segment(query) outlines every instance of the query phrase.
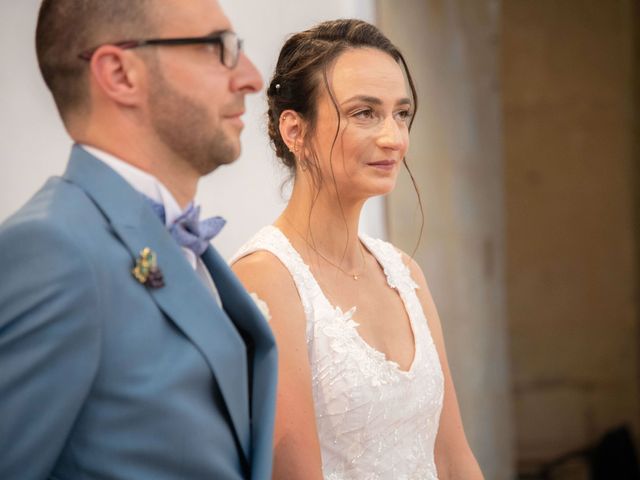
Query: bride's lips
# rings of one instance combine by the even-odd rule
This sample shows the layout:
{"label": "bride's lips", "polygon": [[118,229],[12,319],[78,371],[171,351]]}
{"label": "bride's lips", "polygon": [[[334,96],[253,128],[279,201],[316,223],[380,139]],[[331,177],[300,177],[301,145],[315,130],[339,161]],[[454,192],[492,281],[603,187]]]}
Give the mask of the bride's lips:
{"label": "bride's lips", "polygon": [[368,162],[367,165],[381,170],[388,171],[389,171],[394,169],[397,162],[396,160],[390,159],[384,159],[386,160],[382,160],[373,162]]}

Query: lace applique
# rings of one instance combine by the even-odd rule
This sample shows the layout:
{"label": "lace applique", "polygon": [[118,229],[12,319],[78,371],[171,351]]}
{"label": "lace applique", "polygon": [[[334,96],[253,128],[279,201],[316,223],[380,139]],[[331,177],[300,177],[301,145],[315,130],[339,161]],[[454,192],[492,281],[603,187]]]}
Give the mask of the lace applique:
{"label": "lace applique", "polygon": [[352,319],[357,307],[353,307],[344,313],[340,307],[335,307],[333,314],[314,325],[314,338],[322,335],[329,339],[329,345],[334,354],[330,361],[341,369],[343,362],[347,361],[355,363],[362,377],[368,379],[372,387],[398,382],[399,378],[398,374],[399,368],[398,364],[387,360],[385,355],[369,346],[360,336],[357,331],[358,323]]}
{"label": "lace applique", "polygon": [[383,270],[387,278],[387,282],[390,287],[398,290],[405,289],[417,289],[419,287],[412,277],[409,268],[402,260],[402,256],[398,250],[390,244],[381,240],[365,236],[362,236],[362,239],[370,250],[379,252],[379,257],[386,259],[381,263]]}

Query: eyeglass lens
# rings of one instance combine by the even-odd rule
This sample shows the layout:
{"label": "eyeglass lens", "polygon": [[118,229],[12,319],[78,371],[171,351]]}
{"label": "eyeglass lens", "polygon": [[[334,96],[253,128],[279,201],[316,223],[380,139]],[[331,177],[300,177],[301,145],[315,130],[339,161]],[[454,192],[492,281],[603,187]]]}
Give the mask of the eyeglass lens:
{"label": "eyeglass lens", "polygon": [[238,62],[241,49],[241,41],[234,32],[226,32],[222,37],[222,44],[221,61],[227,68],[234,68]]}

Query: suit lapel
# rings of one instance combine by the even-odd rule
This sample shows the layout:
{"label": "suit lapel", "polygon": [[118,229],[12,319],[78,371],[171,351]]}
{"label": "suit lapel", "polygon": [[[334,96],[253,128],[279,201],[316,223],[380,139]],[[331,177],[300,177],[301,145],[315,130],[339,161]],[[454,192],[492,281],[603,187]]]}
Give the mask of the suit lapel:
{"label": "suit lapel", "polygon": [[252,374],[251,382],[252,442],[252,475],[260,475],[260,472],[271,472],[273,432],[277,380],[277,354],[274,337],[268,324],[244,288],[225,262],[213,247],[209,247],[202,256],[204,262],[219,292],[224,309],[231,318],[252,350],[250,357],[252,364],[250,370]]}
{"label": "suit lapel", "polygon": [[158,265],[162,272],[165,284],[163,288],[148,290],[159,307],[191,341],[205,358],[215,377],[228,410],[239,443],[248,461],[250,449],[249,403],[247,372],[247,361],[244,342],[225,313],[219,308],[210,292],[185,259],[182,251],[144,200],[128,183],[106,165],[89,154],[78,146],[74,146],[69,164],[64,178],[80,187],[87,193],[109,221],[116,234],[132,254],[132,264],[143,248],[150,247],[157,255]]}

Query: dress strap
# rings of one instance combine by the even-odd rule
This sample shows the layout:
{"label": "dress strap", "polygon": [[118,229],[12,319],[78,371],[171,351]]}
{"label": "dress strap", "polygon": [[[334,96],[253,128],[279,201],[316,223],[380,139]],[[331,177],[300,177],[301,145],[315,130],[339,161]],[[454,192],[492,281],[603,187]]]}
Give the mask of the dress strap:
{"label": "dress strap", "polygon": [[[259,231],[230,259],[231,264],[243,257],[258,251],[267,251],[276,256],[289,272],[296,286],[307,319],[314,319],[313,310],[319,306],[315,304],[317,299],[325,299],[309,268],[285,236],[276,226],[269,225],[264,227]],[[307,322],[307,338],[309,338],[311,325]]]}
{"label": "dress strap", "polygon": [[403,293],[408,293],[418,288],[418,286],[411,276],[410,270],[404,262],[401,253],[390,243],[379,239],[375,239],[361,233],[360,238],[365,246],[376,258],[383,269],[389,286]]}

